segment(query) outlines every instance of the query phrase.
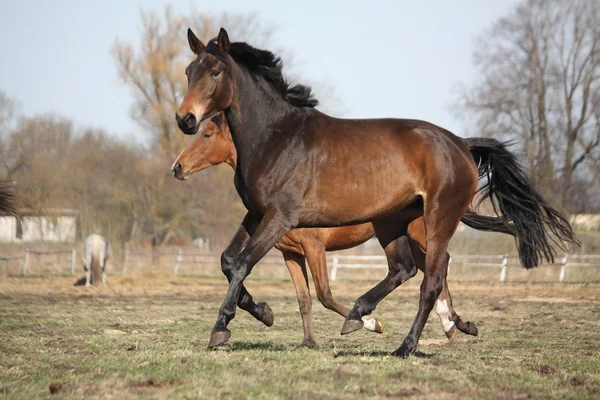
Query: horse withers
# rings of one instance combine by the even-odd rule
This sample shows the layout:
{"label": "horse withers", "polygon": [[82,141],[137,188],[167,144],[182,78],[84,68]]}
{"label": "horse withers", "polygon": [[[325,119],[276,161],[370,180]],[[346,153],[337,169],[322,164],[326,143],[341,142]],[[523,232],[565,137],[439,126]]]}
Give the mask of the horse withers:
{"label": "horse withers", "polygon": [[84,269],[86,272],[86,286],[91,286],[89,284],[98,285],[101,280],[104,285],[106,285],[106,265],[107,261],[112,255],[111,247],[107,240],[101,235],[95,233],[86,237],[84,244],[84,254],[83,252]]}

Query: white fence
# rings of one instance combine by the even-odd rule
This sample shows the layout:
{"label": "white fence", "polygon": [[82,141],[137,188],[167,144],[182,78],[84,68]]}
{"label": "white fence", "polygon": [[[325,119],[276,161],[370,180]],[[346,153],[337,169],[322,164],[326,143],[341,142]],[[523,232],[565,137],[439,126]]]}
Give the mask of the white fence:
{"label": "white fence", "polygon": [[70,271],[71,275],[75,275],[76,259],[76,249],[53,251],[38,251],[25,248],[23,256],[0,257],[0,261],[6,263],[6,269],[8,272],[8,263],[11,261],[21,261],[21,275],[24,276],[31,274],[31,267],[36,263],[31,259],[35,257],[38,258],[46,256],[55,256],[59,257],[62,255],[71,255],[70,264]]}
{"label": "white fence", "polygon": [[[508,267],[520,267],[517,256],[511,256],[505,254],[503,255],[452,255],[449,261],[449,270],[454,263],[460,262],[460,265],[472,267],[491,268],[497,268],[500,270],[499,275],[499,282],[504,283],[506,279]],[[340,269],[367,269],[372,268],[387,269],[388,267],[386,256],[333,255],[330,262],[331,266],[330,280],[334,282],[337,278],[337,271]],[[560,271],[558,277],[558,282],[564,282],[567,270],[567,267],[600,267],[600,255],[571,255],[565,254],[558,263],[540,265],[541,267],[546,266],[560,266]],[[365,263],[365,261],[375,261],[379,263]]]}
{"label": "white fence", "polygon": [[[220,273],[220,254],[200,253],[187,253],[182,250],[167,252],[138,252],[126,250],[122,270],[122,274],[130,273],[130,266],[137,264],[166,264],[173,275],[193,275],[198,273],[185,271],[187,265],[206,267],[210,268],[210,274]],[[498,282],[507,282],[507,272],[510,267],[521,267],[517,256],[501,255],[453,255],[450,260],[450,276],[456,279],[452,274],[452,266],[459,266],[498,270]],[[8,271],[8,262],[20,262],[19,268],[21,276],[35,274],[42,257],[57,257],[57,263],[64,268],[64,255],[70,255],[70,274],[74,275],[76,271],[76,249],[57,251],[38,251],[26,248],[22,256],[0,256],[0,268],[4,262],[6,271]],[[328,264],[330,268],[330,280],[335,282],[338,278],[338,271],[342,269],[388,269],[386,256],[380,255],[356,255],[330,254],[328,258]],[[555,264],[546,264],[541,266],[560,267],[556,280],[564,283],[569,268],[600,268],[600,254],[568,255],[559,258]],[[264,257],[258,264],[277,268],[276,275],[284,279],[287,275],[285,264],[281,255],[275,252]],[[141,270],[145,270],[148,266],[143,265]]]}
{"label": "white fence", "polygon": [[[187,253],[182,250],[175,252],[147,252],[133,251],[125,250],[122,272],[124,275],[130,272],[130,266],[137,263],[152,264],[173,264],[172,271],[173,275],[178,275],[182,274],[182,269],[185,265],[204,266],[217,266],[220,272],[220,263],[221,255],[208,253]],[[278,255],[266,255],[260,262],[261,265],[266,265],[280,267],[280,272],[281,278],[285,278],[285,266],[282,256]]]}

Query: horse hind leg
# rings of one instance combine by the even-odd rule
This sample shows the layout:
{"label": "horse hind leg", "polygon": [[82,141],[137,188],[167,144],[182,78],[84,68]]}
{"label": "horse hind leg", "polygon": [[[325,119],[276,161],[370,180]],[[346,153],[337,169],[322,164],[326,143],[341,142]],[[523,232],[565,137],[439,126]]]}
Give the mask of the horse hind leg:
{"label": "horse hind leg", "polygon": [[406,235],[406,225],[391,224],[382,222],[374,224],[376,235],[381,244],[384,249],[388,262],[388,272],[385,278],[373,288],[357,299],[342,328],[341,334],[347,334],[362,328],[364,324],[362,317],[369,314],[376,308],[377,304],[397,287],[416,275],[417,269],[416,265],[412,257],[409,241]]}
{"label": "horse hind leg", "polygon": [[[466,334],[474,336],[478,336],[478,330],[476,324],[469,321],[464,322],[453,307],[452,298],[448,287],[447,280],[448,267],[447,265],[443,273],[442,284],[443,285],[442,290],[436,302],[435,311],[439,318],[445,333],[448,339],[453,339],[456,333],[456,329]],[[449,256],[447,253],[447,262],[448,264]]]}
{"label": "horse hind leg", "polygon": [[[424,209],[424,216],[427,235],[427,251],[425,257],[425,265],[424,278],[420,288],[420,298],[418,311],[409,333],[399,348],[391,354],[405,358],[416,351],[418,342],[428,317],[443,289],[444,273],[447,269],[448,263],[447,246],[461,218],[469,203],[468,199],[455,198],[454,202],[438,203],[434,206],[426,202]],[[458,202],[464,199],[464,205]]]}
{"label": "horse hind leg", "polygon": [[[450,292],[447,282],[448,266],[444,271],[442,279],[443,288],[436,302],[435,310],[440,320],[444,332],[449,340],[455,336],[457,329],[466,334],[477,336],[478,332],[476,325],[470,321],[463,322],[460,317],[453,308],[452,298]],[[423,218],[421,218],[412,222],[409,226],[409,234],[412,256],[419,270],[425,273],[425,255],[427,253],[423,250],[426,246],[425,231],[417,228],[419,223],[421,227],[423,223]],[[448,261],[451,257],[447,254]]]}

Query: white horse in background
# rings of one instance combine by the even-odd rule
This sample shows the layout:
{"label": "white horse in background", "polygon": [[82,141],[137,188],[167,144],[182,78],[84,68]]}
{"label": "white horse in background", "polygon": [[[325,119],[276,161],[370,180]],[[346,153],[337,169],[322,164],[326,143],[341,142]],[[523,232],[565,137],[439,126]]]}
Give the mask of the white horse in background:
{"label": "white horse in background", "polygon": [[97,284],[100,278],[100,273],[102,283],[106,286],[106,262],[111,255],[112,254],[110,245],[104,237],[98,234],[94,233],[85,238],[84,245],[84,254],[83,252],[84,269],[86,272],[86,286],[90,286],[90,284]]}

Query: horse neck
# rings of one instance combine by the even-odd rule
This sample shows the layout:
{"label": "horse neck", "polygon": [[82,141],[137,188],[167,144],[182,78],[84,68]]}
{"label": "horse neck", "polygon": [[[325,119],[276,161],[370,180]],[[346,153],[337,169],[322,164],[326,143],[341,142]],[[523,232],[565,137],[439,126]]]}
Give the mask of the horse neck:
{"label": "horse neck", "polygon": [[236,65],[234,71],[236,86],[236,95],[232,104],[226,111],[226,116],[237,153],[237,166],[245,170],[248,162],[255,156],[263,144],[275,133],[272,127],[281,117],[291,112],[294,108],[273,88],[261,78],[255,79],[244,69]]}

